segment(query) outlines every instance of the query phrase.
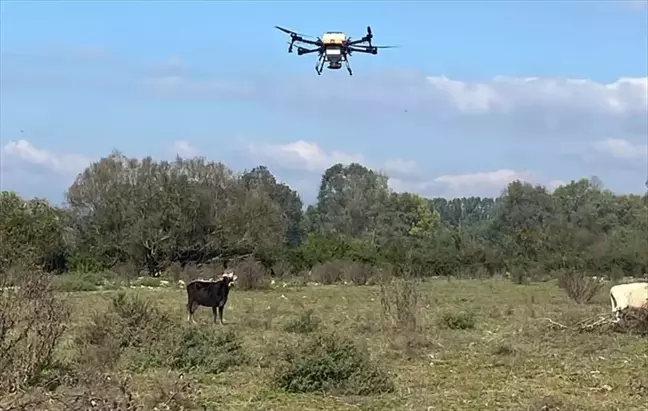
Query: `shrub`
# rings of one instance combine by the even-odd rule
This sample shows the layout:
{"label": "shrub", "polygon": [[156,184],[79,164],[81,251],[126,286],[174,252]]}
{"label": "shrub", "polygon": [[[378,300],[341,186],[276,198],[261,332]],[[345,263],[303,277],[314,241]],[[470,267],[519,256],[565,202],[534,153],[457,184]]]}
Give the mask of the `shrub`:
{"label": "shrub", "polygon": [[555,277],[557,278],[559,287],[563,289],[572,300],[579,304],[590,302],[595,295],[602,289],[603,283],[582,272],[579,272],[575,270],[562,270],[555,273]]}
{"label": "shrub", "polygon": [[188,282],[201,278],[201,272],[197,265],[195,263],[191,263],[186,265],[182,271],[181,276],[184,280],[184,281]]}
{"label": "shrub", "polygon": [[265,289],[269,287],[270,280],[263,265],[254,259],[248,258],[235,265],[234,272],[238,278],[236,282],[236,287],[242,290],[246,290]]}
{"label": "shrub", "polygon": [[131,261],[125,261],[127,262],[122,262],[115,265],[112,270],[117,276],[126,281],[130,281],[130,280],[139,276],[139,270],[137,266]]}
{"label": "shrub", "polygon": [[182,377],[175,376],[170,380],[155,380],[153,386],[148,386],[155,391],[146,395],[136,391],[129,376],[120,377],[95,371],[89,371],[72,386],[59,389],[54,394],[41,390],[34,390],[24,393],[18,393],[0,398],[0,409],[5,410],[38,411],[44,410],[79,411],[91,410],[102,411],[134,411],[157,410],[162,411],[200,409],[198,398],[199,392],[191,381],[183,381]]}
{"label": "shrub", "polygon": [[344,281],[350,282],[357,285],[365,285],[370,281],[374,274],[374,270],[372,266],[368,264],[359,262],[352,261],[342,262],[342,271],[341,276]]}
{"label": "shrub", "polygon": [[157,361],[155,358],[160,355],[160,350],[165,344],[175,325],[168,316],[157,307],[137,296],[130,296],[122,292],[112,299],[111,304],[105,312],[99,312],[94,314],[91,322],[82,328],[75,339],[76,346],[80,354],[77,363],[89,368],[100,369],[109,369],[117,364],[123,356],[133,357],[132,366],[148,365]]}
{"label": "shrub", "polygon": [[173,262],[167,269],[167,276],[173,280],[176,284],[179,280],[183,280],[183,270],[182,265],[178,262]]}
{"label": "shrub", "polygon": [[419,300],[419,282],[411,278],[394,278],[384,277],[380,284],[380,300],[383,314],[395,329],[413,332],[417,330],[420,324],[419,318],[420,316],[418,304]]}
{"label": "shrub", "polygon": [[86,368],[98,370],[111,369],[116,365],[121,357],[122,351],[122,344],[121,336],[115,332],[120,328],[119,320],[116,315],[108,313],[94,313],[90,323],[81,329],[79,333],[74,340],[76,347],[79,352],[76,364],[85,366]]}
{"label": "shrub", "polygon": [[313,332],[317,330],[321,321],[318,318],[313,316],[313,310],[309,310],[296,319],[290,322],[284,327],[284,331],[292,333],[298,333],[305,334]]}
{"label": "shrub", "polygon": [[98,291],[98,286],[84,277],[71,274],[64,274],[53,279],[53,287],[56,291],[65,292]]}
{"label": "shrub", "polygon": [[138,370],[154,367],[189,370],[197,367],[212,373],[219,373],[231,366],[243,363],[245,359],[240,340],[233,332],[215,332],[213,328],[193,327],[179,324],[153,304],[136,296],[132,297],[120,292],[112,301],[111,305],[106,312],[95,314],[91,323],[84,327],[75,340],[81,355],[79,362],[88,368],[107,369],[115,365],[123,358],[129,369]]}
{"label": "shrub", "polygon": [[160,364],[169,368],[188,371],[198,368],[202,371],[217,374],[225,371],[230,367],[247,363],[240,338],[232,331],[216,331],[212,328],[184,326],[179,334],[173,335],[167,344],[169,353],[161,353]]}
{"label": "shrub", "polygon": [[357,346],[350,339],[334,334],[320,334],[306,341],[303,341],[293,349],[287,349],[283,356],[284,363],[275,370],[274,381],[277,387],[288,392],[323,392],[338,393],[344,395],[369,395],[390,392],[394,391],[394,385],[389,375],[370,359],[368,351]]}
{"label": "shrub", "polygon": [[311,273],[311,280],[323,284],[332,284],[336,283],[340,281],[342,277],[343,262],[339,260],[333,260],[318,264],[313,267]]}
{"label": "shrub", "polygon": [[474,329],[476,322],[473,313],[460,311],[460,312],[445,312],[441,318],[441,325],[449,329],[458,330],[465,330]]}
{"label": "shrub", "polygon": [[115,314],[118,318],[118,328],[116,331],[120,337],[122,347],[136,347],[147,346],[161,339],[175,325],[166,313],[162,312],[159,308],[149,301],[143,299],[137,295],[133,296],[128,295],[124,292],[120,292],[112,299],[111,303],[110,312]]}
{"label": "shrub", "polygon": [[41,378],[54,363],[54,352],[65,329],[65,325],[70,313],[67,303],[54,294],[51,283],[51,276],[35,268],[14,270],[16,288],[4,290],[3,284],[6,277],[0,278],[0,394],[28,387],[40,380]]}

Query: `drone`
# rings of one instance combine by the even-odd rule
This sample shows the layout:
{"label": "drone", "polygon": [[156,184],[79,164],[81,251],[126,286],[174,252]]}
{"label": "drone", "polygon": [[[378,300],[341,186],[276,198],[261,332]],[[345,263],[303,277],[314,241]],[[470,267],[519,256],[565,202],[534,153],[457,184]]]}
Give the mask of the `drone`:
{"label": "drone", "polygon": [[318,59],[315,69],[318,75],[321,75],[325,63],[328,63],[328,69],[337,70],[341,68],[344,62],[349,75],[353,74],[349,62],[349,58],[353,52],[377,55],[379,49],[394,48],[398,46],[376,46],[372,45],[373,34],[370,26],[367,27],[367,34],[363,37],[357,40],[353,40],[341,32],[327,32],[313,40],[307,39],[308,35],[303,35],[281,27],[274,26],[279,30],[290,35],[291,39],[289,43],[288,53],[292,53],[295,42],[307,45],[303,47],[299,45],[296,46],[298,55],[318,53]]}

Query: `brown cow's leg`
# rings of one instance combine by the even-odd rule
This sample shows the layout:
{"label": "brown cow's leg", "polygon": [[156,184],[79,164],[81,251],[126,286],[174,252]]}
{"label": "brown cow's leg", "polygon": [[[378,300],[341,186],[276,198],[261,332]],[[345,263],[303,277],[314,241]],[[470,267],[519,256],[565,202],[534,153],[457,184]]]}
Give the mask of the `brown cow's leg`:
{"label": "brown cow's leg", "polygon": [[215,325],[217,322],[217,312],[218,308],[219,307],[216,306],[212,307],[213,317],[213,321]]}
{"label": "brown cow's leg", "polygon": [[219,306],[218,308],[218,312],[221,325],[225,325],[224,324],[223,318],[224,306]]}
{"label": "brown cow's leg", "polygon": [[198,304],[194,302],[187,304],[188,315],[187,317],[188,321],[189,321],[195,324],[196,323],[194,319],[193,320],[193,315],[197,308]]}

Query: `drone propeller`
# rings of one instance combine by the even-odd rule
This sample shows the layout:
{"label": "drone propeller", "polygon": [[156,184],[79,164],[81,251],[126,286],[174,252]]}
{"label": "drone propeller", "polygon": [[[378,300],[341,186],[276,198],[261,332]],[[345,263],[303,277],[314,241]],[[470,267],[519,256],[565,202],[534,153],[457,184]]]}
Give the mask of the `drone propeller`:
{"label": "drone propeller", "polygon": [[305,38],[315,38],[312,36],[295,32],[284,28],[279,26],[275,26],[275,28],[287,34],[291,35],[291,37],[295,37],[297,36]]}
{"label": "drone propeller", "polygon": [[371,46],[372,48],[383,49],[395,48],[399,48],[402,46],[392,45],[385,45],[381,46]]}

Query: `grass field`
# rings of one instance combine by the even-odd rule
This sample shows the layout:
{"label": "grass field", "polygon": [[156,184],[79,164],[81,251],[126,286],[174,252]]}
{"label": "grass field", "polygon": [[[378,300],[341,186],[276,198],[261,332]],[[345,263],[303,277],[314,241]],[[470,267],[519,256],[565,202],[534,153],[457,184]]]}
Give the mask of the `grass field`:
{"label": "grass field", "polygon": [[[552,282],[519,286],[504,280],[433,280],[421,284],[417,311],[418,331],[399,331],[391,326],[381,304],[381,289],[376,286],[329,286],[277,287],[263,291],[232,291],[225,313],[226,326],[212,324],[210,309],[202,308],[196,313],[197,328],[207,328],[214,333],[233,331],[242,339],[242,351],[250,358],[246,364],[233,366],[220,373],[212,374],[198,370],[185,373],[183,378],[194,380],[200,389],[198,401],[208,409],[231,410],[560,410],[648,410],[648,340],[642,337],[608,333],[568,331],[552,328],[544,318],[550,318],[562,324],[571,324],[596,314],[610,311],[606,287],[591,304],[576,305]],[[300,341],[328,331],[349,337],[369,351],[373,360],[389,372],[395,384],[394,392],[374,395],[346,395],[287,393],[271,383],[282,353]],[[91,320],[94,311],[107,307],[117,291],[71,293],[73,323],[68,332],[67,342]],[[177,321],[185,321],[186,291],[179,289],[131,289],[126,292],[153,302]],[[150,389],[161,380],[180,378],[164,369],[146,368],[134,375],[133,381],[139,392]],[[312,311],[312,317],[303,316]]]}

